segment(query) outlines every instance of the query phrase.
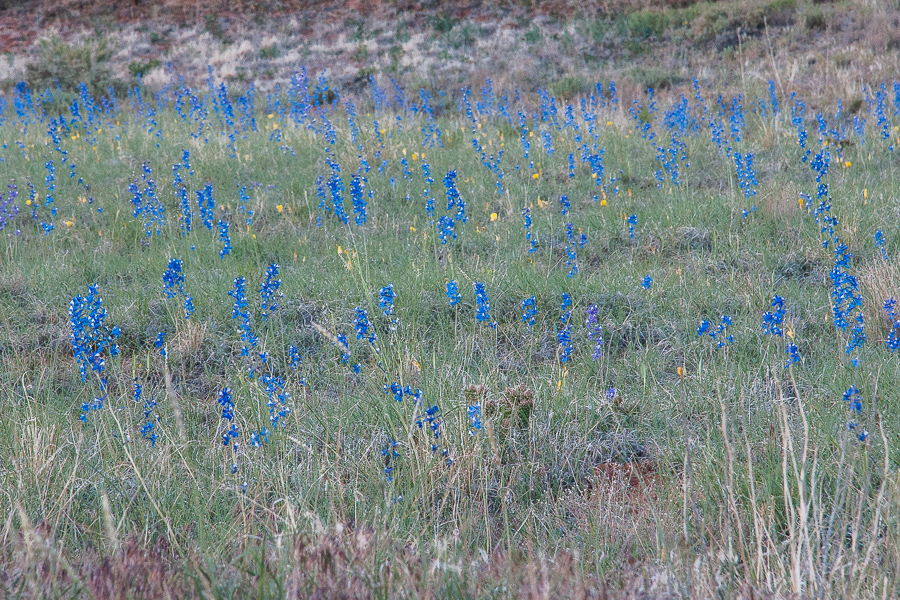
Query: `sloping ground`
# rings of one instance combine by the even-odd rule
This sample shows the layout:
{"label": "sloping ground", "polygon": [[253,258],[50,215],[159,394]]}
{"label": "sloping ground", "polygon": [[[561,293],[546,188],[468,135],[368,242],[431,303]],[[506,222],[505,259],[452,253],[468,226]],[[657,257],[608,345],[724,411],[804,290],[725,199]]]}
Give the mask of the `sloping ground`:
{"label": "sloping ground", "polygon": [[585,93],[596,82],[614,80],[626,101],[648,88],[687,88],[694,77],[721,91],[759,90],[770,80],[776,81],[782,92],[795,90],[830,105],[839,97],[849,106],[864,99],[863,84],[893,80],[900,69],[900,9],[897,4],[852,2],[798,2],[794,0],[763,0],[708,2],[667,2],[663,0],[608,2],[535,1],[531,2],[314,2],[298,0],[255,2],[112,0],[25,1],[6,0],[17,5],[0,11],[0,50],[8,54],[0,64],[0,77],[5,89],[26,77],[26,64],[38,59],[39,39],[57,36],[72,44],[96,35],[110,40],[113,51],[108,62],[114,76],[125,83],[141,72],[147,85],[160,86],[182,74],[189,85],[207,80],[210,65],[216,80],[254,84],[263,91],[286,85],[294,72],[304,66],[312,75],[326,70],[329,82],[345,91],[361,91],[370,75],[427,88],[453,90],[465,85],[478,86],[491,76],[495,87],[528,91],[544,88],[566,99]]}

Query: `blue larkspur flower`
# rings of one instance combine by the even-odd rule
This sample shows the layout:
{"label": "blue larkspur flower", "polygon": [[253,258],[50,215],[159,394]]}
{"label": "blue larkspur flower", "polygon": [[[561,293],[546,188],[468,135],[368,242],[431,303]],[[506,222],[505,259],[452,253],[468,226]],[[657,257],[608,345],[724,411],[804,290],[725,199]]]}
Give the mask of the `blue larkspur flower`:
{"label": "blue larkspur flower", "polygon": [[447,284],[447,290],[446,294],[451,307],[460,303],[462,299],[458,289],[458,283],[454,280],[450,280]]}
{"label": "blue larkspur flower", "polygon": [[484,282],[476,282],[473,284],[476,301],[476,320],[480,322],[488,323],[492,328],[496,328],[496,323],[492,321],[490,313],[490,305]]}
{"label": "blue larkspur flower", "polygon": [[521,317],[522,321],[528,326],[529,330],[534,326],[537,313],[535,296],[533,295],[529,298],[523,299],[521,304],[523,312]]}

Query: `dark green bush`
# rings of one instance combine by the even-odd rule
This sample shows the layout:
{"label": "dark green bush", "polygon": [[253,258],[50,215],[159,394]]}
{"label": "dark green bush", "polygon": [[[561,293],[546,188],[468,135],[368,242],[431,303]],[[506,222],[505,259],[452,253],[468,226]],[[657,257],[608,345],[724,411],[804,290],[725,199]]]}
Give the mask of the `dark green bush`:
{"label": "dark green bush", "polygon": [[565,75],[549,86],[549,90],[553,96],[568,100],[588,94],[589,89],[588,84],[582,77],[571,75]]}
{"label": "dark green bush", "polygon": [[683,83],[683,78],[673,74],[669,70],[653,67],[637,67],[632,70],[631,79],[640,86],[643,92],[648,89],[661,90]]}
{"label": "dark green bush", "polygon": [[57,82],[62,93],[76,93],[81,83],[85,84],[89,92],[95,96],[107,95],[111,86],[117,93],[125,90],[125,83],[115,78],[108,62],[113,54],[107,39],[100,37],[90,38],[74,44],[68,43],[56,36],[39,41],[37,58],[26,66],[26,82],[36,92],[57,87]]}
{"label": "dark green bush", "polygon": [[448,33],[453,29],[458,20],[443,11],[438,14],[430,17],[427,20],[428,24],[436,31],[442,33]]}
{"label": "dark green bush", "polygon": [[134,78],[142,77],[160,65],[158,59],[150,59],[147,61],[137,61],[131,62],[128,66],[129,71]]}
{"label": "dark green bush", "polygon": [[275,44],[274,44],[260,48],[260,58],[265,59],[273,59],[278,58],[281,54],[280,48]]}
{"label": "dark green bush", "polygon": [[524,37],[525,41],[530,44],[534,44],[538,42],[542,39],[542,34],[539,28],[535,25],[529,30],[525,32]]}
{"label": "dark green bush", "polygon": [[641,38],[647,38],[662,35],[670,26],[670,19],[668,13],[653,11],[640,11],[623,16],[620,21],[620,27],[623,34]]}

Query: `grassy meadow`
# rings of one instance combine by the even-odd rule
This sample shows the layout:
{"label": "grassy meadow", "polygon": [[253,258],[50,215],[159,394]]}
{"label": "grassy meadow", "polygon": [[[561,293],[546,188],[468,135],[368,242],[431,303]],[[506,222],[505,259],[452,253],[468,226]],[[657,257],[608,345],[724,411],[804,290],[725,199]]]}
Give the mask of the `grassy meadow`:
{"label": "grassy meadow", "polygon": [[299,79],[279,94],[216,85],[142,90],[107,100],[16,88],[0,118],[0,175],[8,184],[0,210],[0,594],[12,598],[660,597],[887,598],[900,594],[900,428],[899,318],[883,305],[900,294],[897,84],[869,87],[860,106],[808,108],[774,83],[733,98],[703,87],[616,98],[607,83],[570,102],[506,90],[402,90],[382,81],[354,97]]}

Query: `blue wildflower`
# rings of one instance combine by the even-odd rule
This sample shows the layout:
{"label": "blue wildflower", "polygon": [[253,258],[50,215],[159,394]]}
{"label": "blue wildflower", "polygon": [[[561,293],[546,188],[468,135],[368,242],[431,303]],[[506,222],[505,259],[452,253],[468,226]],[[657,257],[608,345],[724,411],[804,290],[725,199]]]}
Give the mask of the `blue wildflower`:
{"label": "blue wildflower", "polygon": [[883,232],[881,230],[877,230],[874,235],[874,238],[876,246],[879,250],[881,255],[884,260],[889,260],[889,256],[885,248],[885,240]]}
{"label": "blue wildflower", "polygon": [[165,357],[167,355],[165,346],[164,345],[165,332],[159,332],[154,343],[155,348],[159,350],[161,356]]}
{"label": "blue wildflower", "polygon": [[400,453],[396,450],[399,445],[398,441],[391,440],[386,447],[382,448],[381,452],[385,465],[383,469],[383,472],[388,482],[392,482],[393,478],[392,474],[395,469],[391,464],[395,458],[400,458]]}
{"label": "blue wildflower", "polygon": [[268,432],[266,428],[261,429],[263,430],[251,433],[251,446],[256,447],[260,447],[264,444],[268,443]]}
{"label": "blue wildflower", "polygon": [[791,341],[787,345],[785,350],[789,357],[785,364],[785,368],[789,368],[791,366],[800,362],[801,360],[798,347]]}
{"label": "blue wildflower", "polygon": [[422,393],[420,389],[417,388],[413,389],[410,385],[402,386],[399,382],[395,382],[384,386],[384,390],[385,394],[392,395],[397,402],[403,402],[404,398],[410,398],[415,405],[419,405],[422,398]]}
{"label": "blue wildflower", "polygon": [[357,335],[357,339],[368,341],[373,347],[377,339],[377,335],[371,326],[368,317],[367,310],[357,307],[356,306],[354,324]]}
{"label": "blue wildflower", "polygon": [[528,327],[530,329],[534,326],[537,313],[535,296],[533,295],[529,298],[523,299],[521,304],[523,312],[521,319]]}
{"label": "blue wildflower", "polygon": [[252,219],[254,212],[248,205],[250,198],[247,192],[246,186],[244,186],[239,188],[239,212],[245,216],[245,225],[250,226],[252,225]]}
{"label": "blue wildflower", "polygon": [[702,336],[705,332],[710,337],[717,342],[718,347],[722,348],[734,342],[733,335],[729,333],[728,328],[733,324],[731,316],[722,315],[720,325],[714,330],[710,329],[711,325],[708,321],[703,320],[697,330],[697,335]]}
{"label": "blue wildflower", "polygon": [[202,190],[196,191],[198,204],[203,225],[210,231],[212,231],[215,204],[215,200],[213,196],[213,186],[207,182]]}
{"label": "blue wildflower", "polygon": [[704,319],[701,322],[697,330],[697,336],[701,336],[708,331],[710,326],[710,322]]}
{"label": "blue wildflower", "polygon": [[483,282],[474,282],[474,290],[476,301],[476,320],[480,322],[487,322],[492,328],[496,328],[496,323],[491,320],[489,299]]}
{"label": "blue wildflower", "polygon": [[893,353],[900,347],[900,316],[897,311],[895,299],[892,297],[884,302],[884,310],[890,322],[891,326],[886,343],[887,348]]}
{"label": "blue wildflower", "polygon": [[843,394],[843,399],[847,404],[849,410],[854,413],[858,413],[862,411],[862,407],[860,391],[856,387],[851,385]]}
{"label": "blue wildflower", "polygon": [[437,224],[438,234],[442,245],[446,244],[449,241],[456,239],[455,226],[455,220],[443,214],[438,220]]}
{"label": "blue wildflower", "polygon": [[603,344],[602,327],[598,320],[599,309],[597,305],[589,305],[586,310],[587,317],[584,325],[588,328],[587,338],[594,343],[594,348],[592,354],[592,360],[597,360],[602,357],[602,348]]}
{"label": "blue wildflower", "polygon": [[264,281],[260,286],[261,306],[261,317],[262,321],[266,320],[268,316],[278,308],[276,300],[283,296],[278,291],[282,282],[278,277],[279,271],[279,265],[276,263],[271,263],[267,268]]}
{"label": "blue wildflower", "polygon": [[284,420],[291,411],[287,404],[290,396],[286,391],[284,385],[284,380],[280,377],[276,376],[262,375],[260,381],[264,384],[266,393],[268,397],[266,405],[269,411],[269,418],[273,428],[277,427],[280,420],[282,426],[286,426]]}
{"label": "blue wildflower", "polygon": [[451,307],[460,303],[462,299],[458,289],[458,283],[454,280],[450,280],[447,284],[447,290],[446,294]]}
{"label": "blue wildflower", "polygon": [[364,197],[364,193],[366,185],[366,179],[355,173],[351,179],[350,190],[354,214],[355,212],[355,221],[358,226],[365,224],[367,218],[366,201]]}
{"label": "blue wildflower", "polygon": [[291,344],[288,347],[287,352],[290,363],[290,368],[295,371],[301,360],[300,354],[298,349],[295,345]]}
{"label": "blue wildflower", "polygon": [[480,403],[475,403],[477,404],[467,406],[467,413],[469,420],[470,428],[469,435],[475,435],[476,431],[481,430],[482,426],[481,416],[482,416]]}
{"label": "blue wildflower", "polygon": [[103,374],[106,366],[106,355],[115,356],[119,353],[115,340],[120,336],[119,327],[107,328],[104,324],[107,314],[106,309],[102,307],[103,301],[99,294],[98,286],[94,284],[88,287],[88,296],[76,295],[71,301],[69,310],[71,329],[72,327],[71,341],[75,360],[79,367],[82,381],[86,380],[88,367],[100,377],[101,388],[105,388],[106,380]]}
{"label": "blue wildflower", "polygon": [[393,284],[391,284],[382,287],[379,292],[379,308],[386,317],[393,315],[394,307],[394,299],[398,296],[394,291]]}
{"label": "blue wildflower", "polygon": [[184,294],[184,284],[183,263],[180,259],[174,258],[169,260],[169,263],[162,277],[163,285],[163,290],[167,298],[173,298],[179,294]]}
{"label": "blue wildflower", "polygon": [[155,425],[150,419],[150,415],[157,405],[157,403],[152,397],[142,398],[143,389],[135,376],[133,386],[133,398],[136,403],[143,402],[143,414],[145,422],[141,429],[141,434],[143,439],[149,439],[151,447],[155,447],[155,443],[158,438],[158,434],[154,433]]}
{"label": "blue wildflower", "polygon": [[443,183],[446,189],[447,201],[448,199],[447,210],[449,211],[456,207],[455,221],[464,223],[468,220],[465,211],[466,206],[459,193],[456,183],[457,174],[455,170],[447,171],[447,173],[443,179]]}
{"label": "blue wildflower", "polygon": [[219,228],[219,240],[223,243],[223,247],[220,251],[220,258],[224,259],[224,256],[230,254],[231,248],[232,248],[229,235],[229,224],[224,220],[219,220],[218,226]]}
{"label": "blue wildflower", "polygon": [[246,280],[244,276],[234,279],[233,289],[227,293],[234,298],[234,303],[232,313],[232,319],[242,319],[239,327],[241,331],[241,337],[243,344],[241,352],[242,356],[248,356],[250,348],[257,346],[258,337],[252,332],[251,323],[251,314],[246,297]]}
{"label": "blue wildflower", "polygon": [[567,293],[563,293],[562,296],[561,308],[563,312],[560,318],[560,324],[557,333],[557,338],[560,349],[560,362],[567,363],[574,348],[571,339],[571,311],[568,309],[572,303],[571,298]]}
{"label": "blue wildflower", "polygon": [[530,210],[528,207],[524,207],[522,211],[524,222],[524,226],[526,233],[526,239],[529,243],[529,253],[534,253],[537,249],[537,245],[536,240],[532,231],[532,219],[530,214]]}
{"label": "blue wildflower", "polygon": [[767,311],[763,314],[762,327],[765,335],[771,335],[783,337],[783,332],[781,328],[785,314],[784,305],[784,299],[777,295],[772,298],[771,306],[775,311]]}

